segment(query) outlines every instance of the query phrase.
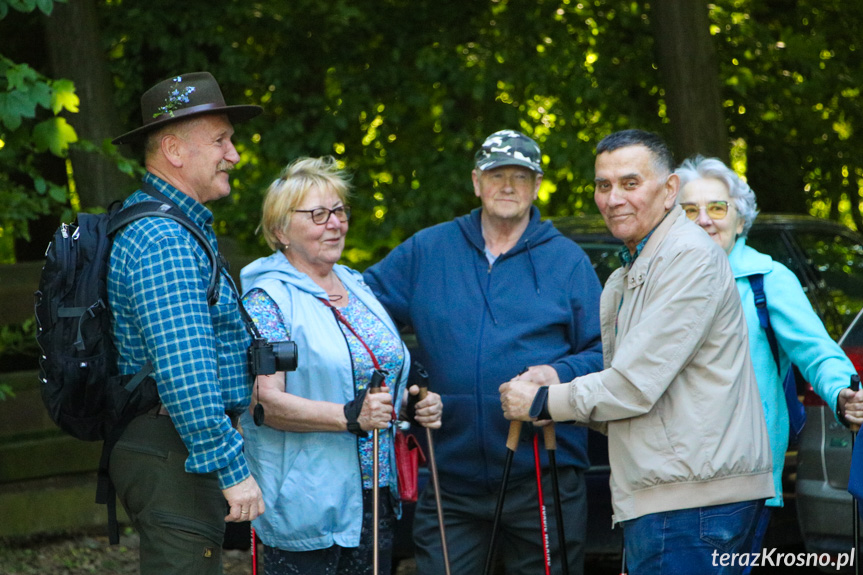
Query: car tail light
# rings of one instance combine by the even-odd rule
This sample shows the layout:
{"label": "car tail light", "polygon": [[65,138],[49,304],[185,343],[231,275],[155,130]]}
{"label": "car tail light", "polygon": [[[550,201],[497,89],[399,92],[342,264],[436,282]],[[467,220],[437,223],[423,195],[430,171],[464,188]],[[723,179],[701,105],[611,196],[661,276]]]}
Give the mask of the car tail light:
{"label": "car tail light", "polygon": [[851,361],[860,374],[863,369],[863,347],[859,346],[846,346],[843,350]]}
{"label": "car tail light", "polygon": [[808,406],[815,407],[826,406],[826,402],[816,393],[810,384],[806,383],[807,388],[803,396],[803,405]]}
{"label": "car tail light", "polygon": [[847,345],[842,348],[843,350],[854,366],[858,374],[863,374],[863,346],[855,345]]}
{"label": "car tail light", "polygon": [[[850,360],[859,374],[863,373],[863,347],[859,346],[849,346],[842,349]],[[803,404],[806,406],[817,407],[826,405],[822,398],[816,393],[810,384],[806,383],[806,389],[803,396]]]}

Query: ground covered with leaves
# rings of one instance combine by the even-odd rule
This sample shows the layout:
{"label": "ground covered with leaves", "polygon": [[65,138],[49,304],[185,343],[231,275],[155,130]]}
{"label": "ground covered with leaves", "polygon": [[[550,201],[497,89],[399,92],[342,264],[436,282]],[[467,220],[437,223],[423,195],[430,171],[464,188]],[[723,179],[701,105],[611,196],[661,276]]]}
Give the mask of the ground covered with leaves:
{"label": "ground covered with leaves", "polygon": [[[0,542],[0,574],[7,575],[104,575],[135,575],[139,574],[138,561],[139,538],[131,529],[122,535],[119,545],[109,545],[102,529],[96,531]],[[224,575],[247,575],[252,573],[251,559],[248,551],[228,550],[223,553]]]}
{"label": "ground covered with leaves", "polygon": [[[133,529],[127,528],[118,545],[109,545],[103,529],[59,535],[34,537],[25,539],[0,541],[0,575],[139,575],[138,559],[139,539]],[[253,572],[249,550],[225,550],[223,554],[224,575],[249,575]],[[399,566],[395,575],[412,575],[416,572],[413,560],[404,560]],[[258,573],[263,573],[263,565],[259,564]]]}

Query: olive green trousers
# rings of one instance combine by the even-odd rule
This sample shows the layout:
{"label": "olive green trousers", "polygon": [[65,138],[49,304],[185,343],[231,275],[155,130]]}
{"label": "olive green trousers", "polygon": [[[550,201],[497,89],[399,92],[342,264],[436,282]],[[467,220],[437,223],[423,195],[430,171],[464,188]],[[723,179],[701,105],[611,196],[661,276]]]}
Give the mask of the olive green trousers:
{"label": "olive green trousers", "polygon": [[189,453],[168,416],[145,414],[134,419],[123,434],[111,454],[109,471],[120,501],[140,536],[140,575],[222,575],[221,555],[225,528],[226,503],[215,474],[193,474],[185,472],[184,465]]}

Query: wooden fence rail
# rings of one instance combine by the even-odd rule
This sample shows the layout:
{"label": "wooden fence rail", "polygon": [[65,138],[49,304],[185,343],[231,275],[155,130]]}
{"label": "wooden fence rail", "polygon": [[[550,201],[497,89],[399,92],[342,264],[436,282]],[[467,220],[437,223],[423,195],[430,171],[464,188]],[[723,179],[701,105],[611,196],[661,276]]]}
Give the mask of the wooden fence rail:
{"label": "wooden fence rail", "polygon": [[[107,524],[105,506],[95,504],[96,475],[102,443],[79,441],[61,432],[52,422],[41,401],[37,370],[26,370],[0,373],[0,383],[8,385],[15,395],[0,402],[0,525],[0,538],[12,538],[44,533],[53,533]],[[37,287],[42,262],[30,262],[0,266],[0,325],[18,324],[33,315],[33,294]],[[241,254],[231,242],[221,241],[222,249],[231,263],[232,274],[236,280],[239,270],[252,258]],[[122,522],[126,518],[118,505],[118,512]]]}

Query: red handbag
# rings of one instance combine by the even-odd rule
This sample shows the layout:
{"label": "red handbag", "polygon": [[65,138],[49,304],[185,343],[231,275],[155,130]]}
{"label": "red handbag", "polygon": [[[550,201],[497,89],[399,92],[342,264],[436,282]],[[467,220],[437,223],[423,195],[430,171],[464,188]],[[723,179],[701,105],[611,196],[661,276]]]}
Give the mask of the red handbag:
{"label": "red handbag", "polygon": [[400,498],[404,502],[416,502],[418,495],[418,470],[420,462],[425,464],[426,458],[414,435],[398,430],[395,437],[395,450]]}

